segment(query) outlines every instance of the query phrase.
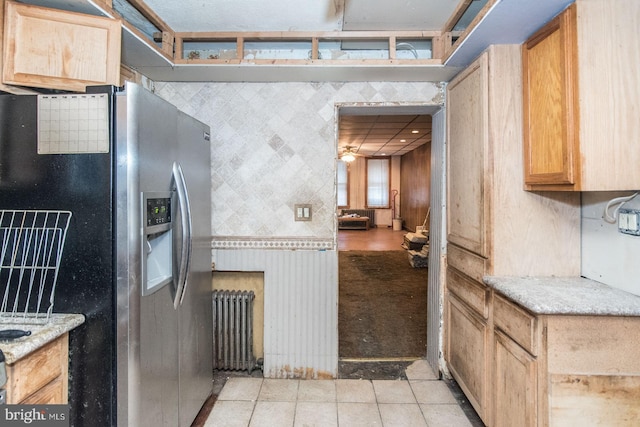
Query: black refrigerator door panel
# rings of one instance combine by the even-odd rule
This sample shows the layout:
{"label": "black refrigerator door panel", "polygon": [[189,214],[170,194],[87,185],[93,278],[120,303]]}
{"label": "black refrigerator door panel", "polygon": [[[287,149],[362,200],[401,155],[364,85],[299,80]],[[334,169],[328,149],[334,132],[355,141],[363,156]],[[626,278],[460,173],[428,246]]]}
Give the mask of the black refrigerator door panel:
{"label": "black refrigerator door panel", "polygon": [[70,210],[73,214],[68,231],[55,292],[54,313],[83,313],[86,317],[85,323],[70,333],[70,356],[69,377],[71,425],[78,426],[111,425],[114,418],[113,396],[115,379],[113,373],[114,360],[113,339],[114,283],[112,171],[113,167],[111,154],[37,154],[37,137],[36,96],[0,95],[0,209]]}

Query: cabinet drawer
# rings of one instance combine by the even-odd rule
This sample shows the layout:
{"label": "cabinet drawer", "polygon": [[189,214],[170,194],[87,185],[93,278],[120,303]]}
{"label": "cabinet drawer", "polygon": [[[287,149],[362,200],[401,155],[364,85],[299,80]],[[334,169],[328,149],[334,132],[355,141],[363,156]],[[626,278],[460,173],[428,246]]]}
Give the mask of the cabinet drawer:
{"label": "cabinet drawer", "polygon": [[487,259],[455,245],[449,244],[447,247],[447,261],[448,265],[455,268],[478,282],[482,282],[483,276],[485,275]]}
{"label": "cabinet drawer", "polygon": [[537,345],[537,318],[533,315],[525,311],[498,294],[494,294],[493,310],[495,326],[503,331],[517,343],[533,355],[537,355],[538,350]]}
{"label": "cabinet drawer", "polygon": [[[8,376],[13,379],[7,386],[7,402],[14,403],[20,402],[25,398],[41,388],[62,374],[62,365],[61,361],[63,340],[58,339],[37,350],[23,359],[19,360],[15,364],[7,366]],[[68,363],[65,357],[64,363]]]}
{"label": "cabinet drawer", "polygon": [[474,281],[461,274],[456,270],[452,268],[447,268],[447,287],[448,291],[453,293],[461,300],[486,319],[488,318],[488,304],[490,293],[489,288],[482,284]]}

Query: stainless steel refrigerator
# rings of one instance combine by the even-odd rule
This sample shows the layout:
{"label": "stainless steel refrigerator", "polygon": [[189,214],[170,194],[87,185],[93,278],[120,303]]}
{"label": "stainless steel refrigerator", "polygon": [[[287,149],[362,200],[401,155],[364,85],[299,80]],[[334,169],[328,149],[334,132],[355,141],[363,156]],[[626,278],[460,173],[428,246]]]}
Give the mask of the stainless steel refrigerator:
{"label": "stainless steel refrigerator", "polygon": [[212,370],[210,145],[208,127],[140,86],[127,83],[124,88],[102,87],[90,88],[86,94],[0,95],[0,209],[70,210],[72,214],[55,290],[53,312],[84,313],[86,322],[70,334],[69,395],[71,426],[189,426],[212,391]]}

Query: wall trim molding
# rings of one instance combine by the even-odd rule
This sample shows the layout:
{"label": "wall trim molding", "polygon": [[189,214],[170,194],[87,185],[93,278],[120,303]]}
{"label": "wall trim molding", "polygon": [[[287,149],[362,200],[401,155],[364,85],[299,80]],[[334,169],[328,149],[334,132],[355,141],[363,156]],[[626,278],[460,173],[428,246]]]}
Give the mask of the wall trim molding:
{"label": "wall trim molding", "polygon": [[334,239],[330,238],[296,237],[267,237],[245,236],[213,236],[212,241],[212,249],[263,249],[286,250],[335,250],[336,246]]}

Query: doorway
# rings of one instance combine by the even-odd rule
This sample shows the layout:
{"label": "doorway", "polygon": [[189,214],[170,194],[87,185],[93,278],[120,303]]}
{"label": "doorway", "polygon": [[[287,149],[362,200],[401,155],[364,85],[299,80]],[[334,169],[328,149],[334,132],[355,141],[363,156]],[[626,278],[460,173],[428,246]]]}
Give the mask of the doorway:
{"label": "doorway", "polygon": [[[401,368],[419,358],[428,358],[429,351],[428,340],[435,348],[430,352],[436,354],[434,367],[438,366],[438,355],[440,344],[440,310],[437,295],[434,301],[428,301],[428,269],[414,269],[410,266],[407,251],[401,247],[403,236],[418,224],[406,224],[404,230],[393,231],[390,212],[386,213],[382,210],[376,210],[376,214],[381,211],[382,215],[376,216],[377,227],[369,230],[337,230],[339,261],[338,269],[339,281],[339,316],[338,320],[339,356],[340,360],[339,375],[344,376],[349,373],[346,364],[358,362],[360,367],[354,370],[365,376],[375,373],[371,363],[396,364]],[[341,115],[364,115],[369,116],[390,115],[426,115],[430,118],[439,112],[440,106],[409,105],[379,106],[349,104],[336,107],[337,133],[337,149],[339,155],[345,143],[341,140]],[[418,323],[422,322],[420,332],[404,335],[408,330],[406,321],[402,318],[403,312],[409,312],[409,303],[396,298],[401,292],[400,279],[411,273],[421,273],[416,280],[422,285],[413,290],[416,294],[407,297],[420,305],[418,312],[408,316],[408,321],[417,319]],[[369,283],[369,295],[366,287],[359,303],[354,303],[354,277],[365,273],[370,275],[365,281]],[[386,347],[380,343],[369,343],[372,350],[354,351],[356,347],[365,348],[368,340],[374,340],[384,332],[385,324],[394,324],[392,320],[396,321],[388,334],[390,343]],[[396,186],[400,184],[400,156],[396,156],[391,179]],[[392,271],[388,264],[395,254],[396,263],[409,269],[403,273]],[[368,134],[380,144],[380,140],[389,137],[389,131],[382,131],[378,138],[373,128]],[[347,315],[348,304],[365,307],[360,313]],[[350,191],[361,191],[366,183],[350,181]],[[364,196],[349,194],[350,207],[361,207],[353,205]],[[373,280],[381,280],[383,288],[376,292],[371,284]],[[354,336],[349,335],[349,329],[356,331],[359,323],[367,326]],[[434,310],[435,323],[427,322],[427,314]],[[439,266],[436,262],[436,279],[434,285],[439,287]],[[417,344],[419,350],[407,349],[406,343]],[[442,144],[444,138],[438,135],[437,143]],[[352,256],[345,256],[354,251],[363,252]],[[346,279],[345,269],[349,270],[351,278]],[[386,252],[382,258],[374,252]],[[360,162],[359,168],[364,168],[359,158],[354,163]],[[382,295],[383,301],[374,299]],[[345,321],[355,323],[345,326]],[[350,171],[350,180],[355,179]],[[355,138],[350,144],[358,143]],[[443,123],[437,123],[438,130]],[[436,339],[428,339],[430,334]],[[400,188],[400,201],[403,192]]]}

